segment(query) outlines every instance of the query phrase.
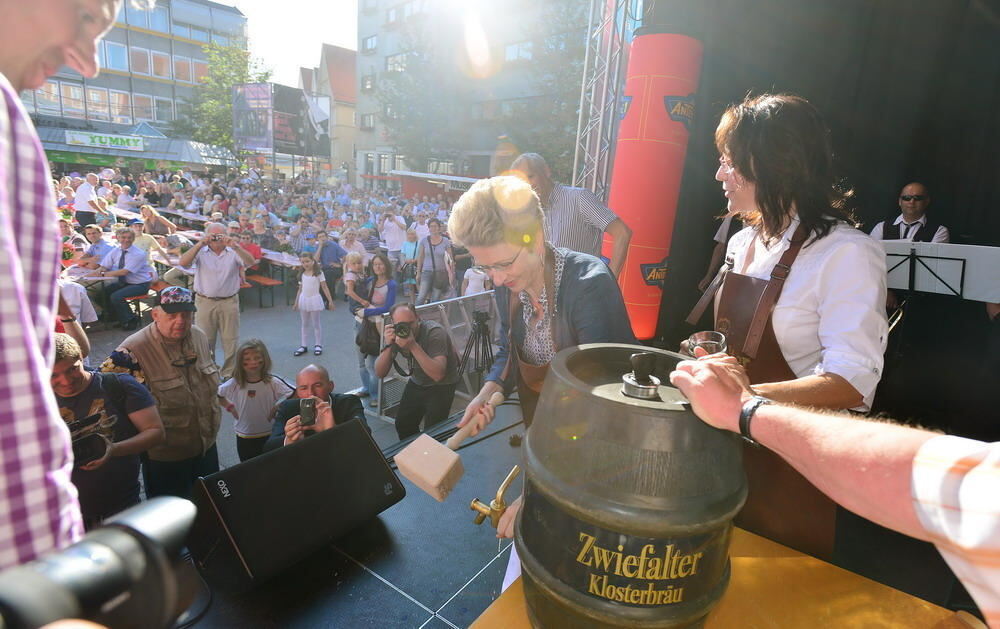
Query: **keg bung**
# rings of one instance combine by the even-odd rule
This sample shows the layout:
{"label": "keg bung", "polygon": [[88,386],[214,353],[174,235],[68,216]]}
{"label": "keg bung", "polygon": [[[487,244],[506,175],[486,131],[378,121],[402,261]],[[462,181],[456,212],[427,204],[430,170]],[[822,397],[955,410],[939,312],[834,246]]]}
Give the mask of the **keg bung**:
{"label": "keg bung", "polygon": [[525,489],[514,538],[522,564],[522,577],[530,619],[535,627],[615,627],[666,628],[698,626],[724,593],[730,577],[729,548],[733,519],[747,497],[739,436],[710,427],[695,416],[681,393],[669,384],[668,375],[683,355],[631,345],[591,344],[561,350],[553,360],[540,397],[533,424],[524,439]]}

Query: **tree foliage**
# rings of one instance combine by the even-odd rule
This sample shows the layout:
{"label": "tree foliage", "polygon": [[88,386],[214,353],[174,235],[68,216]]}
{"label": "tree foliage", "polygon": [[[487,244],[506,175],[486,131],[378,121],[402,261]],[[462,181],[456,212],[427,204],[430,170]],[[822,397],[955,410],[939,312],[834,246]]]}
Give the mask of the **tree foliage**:
{"label": "tree foliage", "polygon": [[179,115],[173,126],[174,133],[201,142],[226,147],[235,153],[233,136],[232,97],[232,86],[248,83],[266,82],[270,79],[271,71],[263,68],[261,61],[252,58],[247,51],[237,46],[226,46],[213,43],[204,46],[207,62],[207,74],[194,90],[193,98],[184,104],[185,113]]}

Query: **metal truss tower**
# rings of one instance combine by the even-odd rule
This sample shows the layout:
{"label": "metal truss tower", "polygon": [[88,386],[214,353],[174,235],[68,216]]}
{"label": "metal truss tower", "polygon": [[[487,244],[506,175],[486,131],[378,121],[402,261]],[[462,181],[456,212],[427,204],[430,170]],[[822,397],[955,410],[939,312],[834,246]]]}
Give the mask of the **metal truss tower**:
{"label": "metal truss tower", "polygon": [[623,88],[627,46],[645,11],[643,0],[590,0],[587,36],[574,160],[572,185],[589,189],[605,203],[608,197],[618,117],[618,105]]}

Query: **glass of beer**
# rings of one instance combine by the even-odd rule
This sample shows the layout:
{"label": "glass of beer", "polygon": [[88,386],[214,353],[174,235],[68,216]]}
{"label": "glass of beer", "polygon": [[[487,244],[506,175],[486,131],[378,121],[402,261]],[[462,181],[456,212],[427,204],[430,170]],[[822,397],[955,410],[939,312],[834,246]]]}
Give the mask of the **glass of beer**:
{"label": "glass of beer", "polygon": [[727,349],[726,337],[722,333],[714,331],[702,331],[691,334],[687,341],[687,353],[691,356],[695,356],[695,348],[700,347],[710,354],[725,353]]}

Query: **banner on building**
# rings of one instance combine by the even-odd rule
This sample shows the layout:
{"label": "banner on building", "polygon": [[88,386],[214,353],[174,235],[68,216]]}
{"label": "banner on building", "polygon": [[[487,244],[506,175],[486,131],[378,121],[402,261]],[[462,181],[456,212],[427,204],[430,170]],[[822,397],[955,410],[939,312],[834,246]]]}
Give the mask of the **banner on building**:
{"label": "banner on building", "polygon": [[273,151],[272,114],[272,85],[268,83],[240,84],[233,87],[233,131],[234,143],[237,150],[256,151]]}
{"label": "banner on building", "polygon": [[329,98],[325,97],[307,96],[303,90],[281,85],[273,84],[273,134],[275,151],[294,155],[326,157],[330,156],[329,124],[330,112]]}

